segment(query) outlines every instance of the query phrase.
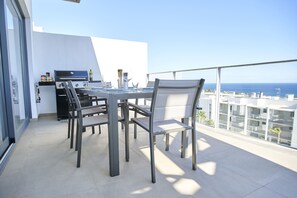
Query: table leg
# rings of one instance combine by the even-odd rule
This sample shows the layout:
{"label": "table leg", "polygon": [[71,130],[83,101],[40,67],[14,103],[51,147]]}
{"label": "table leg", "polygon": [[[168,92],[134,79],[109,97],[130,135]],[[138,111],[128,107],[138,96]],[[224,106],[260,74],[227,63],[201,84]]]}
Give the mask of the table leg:
{"label": "table leg", "polygon": [[119,148],[118,129],[118,118],[117,103],[117,99],[111,96],[108,101],[108,115],[109,123],[108,127],[109,133],[108,132],[109,140],[109,160],[110,172],[110,176],[116,176],[120,174],[119,167]]}
{"label": "table leg", "polygon": [[125,152],[126,160],[128,163],[129,159],[129,113],[128,100],[123,100],[124,104],[123,102],[123,111],[125,130]]}

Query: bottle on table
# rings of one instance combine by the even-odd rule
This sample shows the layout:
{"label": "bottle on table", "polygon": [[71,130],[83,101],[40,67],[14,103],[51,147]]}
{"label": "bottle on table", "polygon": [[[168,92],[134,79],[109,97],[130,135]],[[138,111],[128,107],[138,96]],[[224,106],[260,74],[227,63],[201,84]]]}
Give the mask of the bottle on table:
{"label": "bottle on table", "polygon": [[91,68],[89,71],[89,81],[93,81],[93,72]]}
{"label": "bottle on table", "polygon": [[122,88],[123,86],[123,70],[122,69],[118,69],[118,88]]}
{"label": "bottle on table", "polygon": [[126,72],[124,72],[123,77],[124,89],[128,89],[128,73]]}

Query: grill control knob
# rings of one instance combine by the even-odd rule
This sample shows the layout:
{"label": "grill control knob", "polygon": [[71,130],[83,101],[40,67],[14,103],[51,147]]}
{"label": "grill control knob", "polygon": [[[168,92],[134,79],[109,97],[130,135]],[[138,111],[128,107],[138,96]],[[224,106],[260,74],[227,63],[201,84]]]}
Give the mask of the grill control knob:
{"label": "grill control knob", "polygon": [[75,83],[75,87],[78,87],[79,86],[78,82],[76,85]]}

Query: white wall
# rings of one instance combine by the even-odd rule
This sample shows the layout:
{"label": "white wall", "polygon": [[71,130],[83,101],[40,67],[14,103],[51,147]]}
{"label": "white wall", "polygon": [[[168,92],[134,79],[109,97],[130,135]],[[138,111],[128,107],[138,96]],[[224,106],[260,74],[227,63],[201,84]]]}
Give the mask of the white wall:
{"label": "white wall", "polygon": [[40,103],[37,103],[37,110],[38,114],[49,114],[56,113],[56,102],[55,87],[53,86],[41,86],[40,89],[40,99],[41,97]]}
{"label": "white wall", "polygon": [[132,78],[130,82],[129,81],[129,86],[132,86],[132,82],[137,83],[141,86],[146,86],[146,76],[148,69],[147,44],[142,42],[134,42],[122,40],[119,40],[91,37],[98,65],[100,67],[104,82],[105,81],[111,81],[113,86],[117,86],[117,82],[118,74],[117,69],[123,69],[123,72],[128,72],[128,78]]}
{"label": "white wall", "polygon": [[46,72],[50,72],[53,77],[54,73],[54,70],[88,70],[92,67],[94,74],[94,79],[101,75],[99,69],[95,54],[90,37],[84,37],[65,35],[34,32],[33,31],[34,59],[34,78],[35,82],[39,81],[41,75],[45,75]]}
{"label": "white wall", "polygon": [[[49,71],[53,77],[54,73],[54,70],[86,70],[93,69],[93,80],[102,80],[102,75],[105,81],[111,81],[115,87],[117,84],[117,69],[120,68],[129,73],[129,78],[132,78],[131,82],[139,82],[143,87],[146,83],[146,77],[148,64],[147,53],[147,44],[143,42],[126,41],[120,40],[90,37],[67,35],[33,32],[33,65],[34,81],[37,82],[40,80],[40,76]],[[38,113],[51,113],[56,112],[56,107],[51,101],[47,101],[45,98],[41,98],[41,104],[38,106],[46,106],[51,108],[43,111],[40,107]],[[41,93],[41,97],[44,94],[52,99],[56,92],[44,89],[46,91],[50,91],[50,93]]]}
{"label": "white wall", "polygon": [[33,62],[33,56],[32,30],[32,19],[31,21],[32,13],[32,4],[31,0],[18,0],[20,6],[25,18],[25,29],[26,35],[27,55],[28,64],[29,82],[30,96],[31,102],[30,100],[31,106],[31,115],[33,119],[38,117],[36,101],[35,100],[35,92],[34,81]]}

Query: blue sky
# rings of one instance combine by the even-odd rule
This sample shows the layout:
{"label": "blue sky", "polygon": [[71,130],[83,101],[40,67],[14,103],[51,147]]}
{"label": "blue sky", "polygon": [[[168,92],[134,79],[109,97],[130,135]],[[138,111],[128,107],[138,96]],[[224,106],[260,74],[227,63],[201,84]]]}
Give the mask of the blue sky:
{"label": "blue sky", "polygon": [[[216,66],[290,59],[297,59],[297,0],[191,0],[185,1],[175,0],[81,0],[80,4],[72,3],[60,0],[32,0],[33,10],[33,20],[37,26],[43,26],[45,32],[110,38],[148,42],[149,72]],[[247,82],[297,82],[297,63],[268,66],[261,68],[250,68],[227,70],[222,71],[222,82],[236,82],[240,81]],[[215,72],[196,73],[198,75],[206,75],[212,82],[215,78]]]}

